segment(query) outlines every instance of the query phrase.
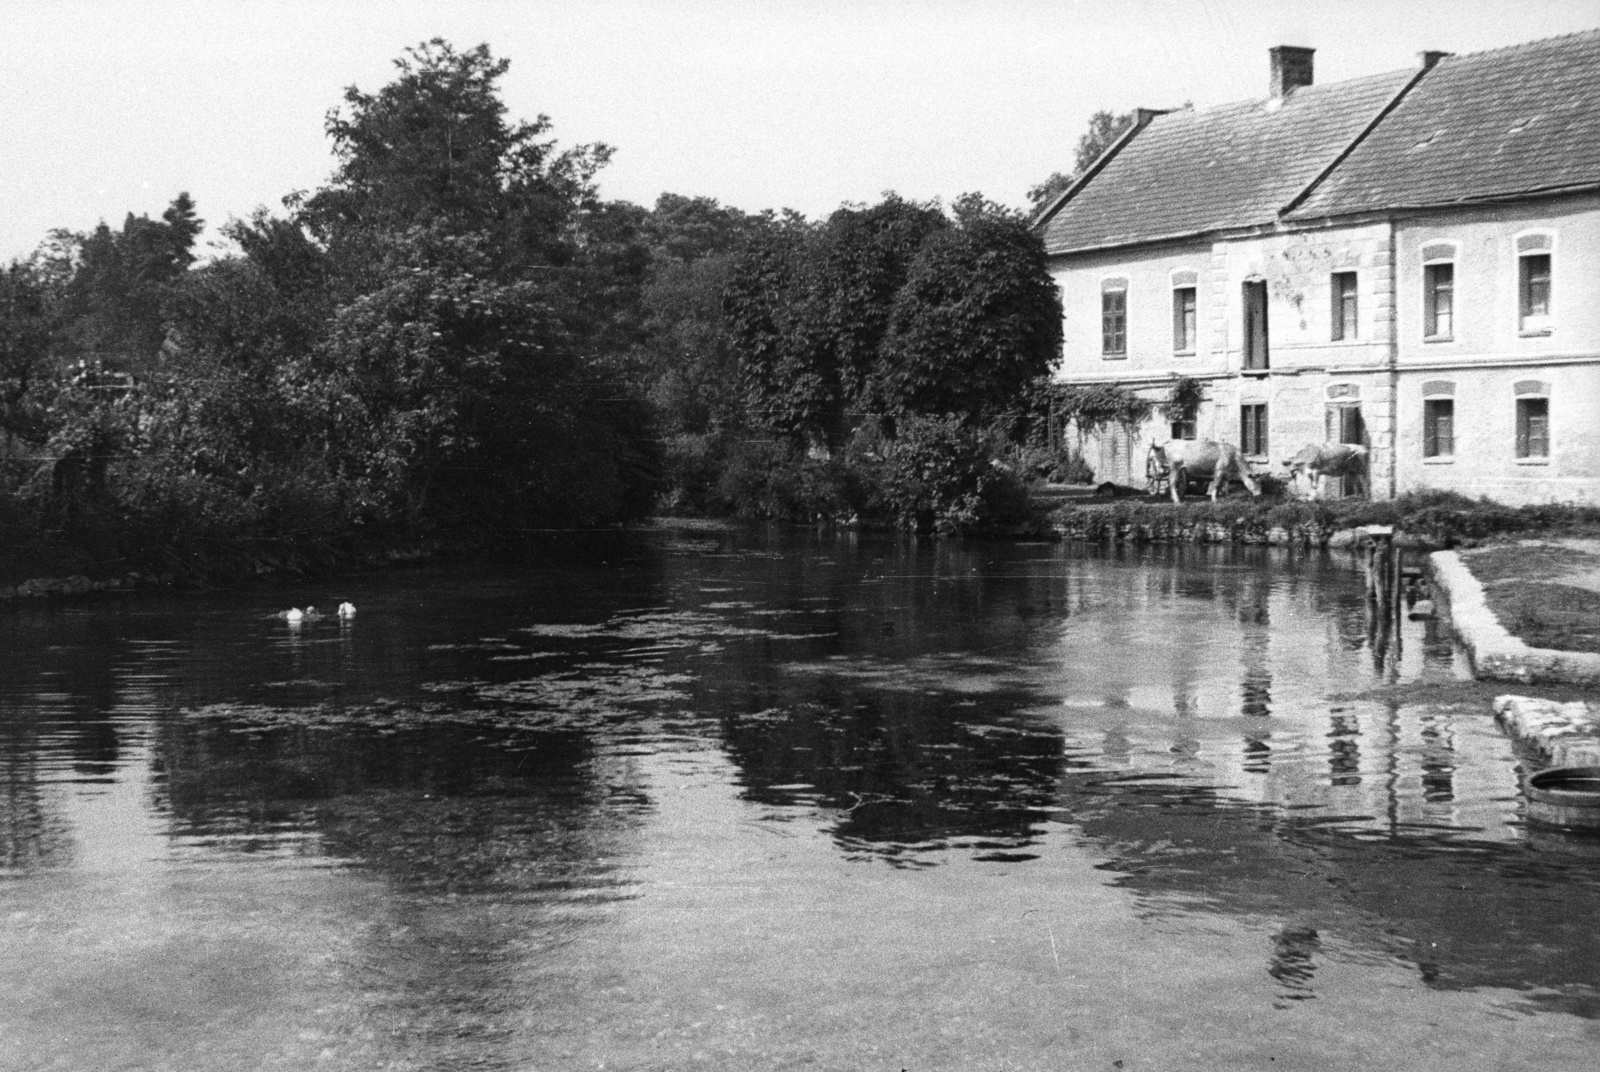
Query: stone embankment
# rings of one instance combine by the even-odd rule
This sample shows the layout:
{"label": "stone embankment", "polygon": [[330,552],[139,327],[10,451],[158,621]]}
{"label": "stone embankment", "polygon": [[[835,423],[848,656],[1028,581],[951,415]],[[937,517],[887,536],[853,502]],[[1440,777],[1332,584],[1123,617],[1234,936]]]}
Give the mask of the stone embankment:
{"label": "stone embankment", "polygon": [[1516,695],[1504,695],[1496,698],[1493,705],[1497,720],[1503,730],[1517,742],[1520,750],[1542,767],[1577,767],[1600,766],[1600,705],[1579,701],[1566,702]]}
{"label": "stone embankment", "polygon": [[1475,675],[1481,679],[1513,681],[1529,684],[1561,684],[1600,688],[1600,654],[1535,647],[1509,632],[1490,609],[1484,587],[1455,551],[1438,551],[1429,556],[1436,588],[1448,600],[1451,625],[1471,658]]}

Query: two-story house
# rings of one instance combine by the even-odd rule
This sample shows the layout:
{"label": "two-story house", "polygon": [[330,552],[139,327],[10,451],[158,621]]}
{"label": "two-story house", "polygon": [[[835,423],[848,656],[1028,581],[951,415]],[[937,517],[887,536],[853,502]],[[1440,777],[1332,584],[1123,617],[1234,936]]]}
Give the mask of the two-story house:
{"label": "two-story house", "polygon": [[1371,490],[1380,498],[1418,487],[1446,487],[1514,502],[1600,497],[1600,39],[1600,30],[1465,57],[1425,52],[1417,68],[1323,86],[1312,84],[1312,49],[1271,49],[1271,93],[1266,99],[1198,111],[1141,112],[1134,126],[1037,220],[1062,294],[1065,334],[1060,380],[1076,384],[1115,383],[1161,399],[1179,374],[1202,382],[1206,399],[1192,419],[1091,435],[1085,453],[1098,478],[1140,483],[1144,446],[1174,437],[1216,438],[1239,444],[1257,469],[1272,466],[1312,441],[1360,442],[1370,447]]}

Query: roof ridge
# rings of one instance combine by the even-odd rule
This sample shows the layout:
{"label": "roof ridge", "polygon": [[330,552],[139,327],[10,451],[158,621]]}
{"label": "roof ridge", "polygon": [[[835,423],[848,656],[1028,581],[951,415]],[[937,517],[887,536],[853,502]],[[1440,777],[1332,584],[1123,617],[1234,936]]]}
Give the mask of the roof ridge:
{"label": "roof ridge", "polygon": [[1505,53],[1548,45],[1573,38],[1588,36],[1600,37],[1600,27],[1595,27],[1587,30],[1575,31],[1564,34],[1487,49],[1464,53],[1452,53],[1440,59],[1440,63],[1456,63],[1460,61],[1490,56],[1500,53]]}
{"label": "roof ridge", "polygon": [[[1416,69],[1403,67],[1351,77],[1332,82],[1318,83],[1296,88],[1281,99],[1287,102],[1304,93],[1316,95],[1323,91],[1330,91],[1360,83],[1395,78]],[[1223,109],[1259,107],[1275,97],[1267,96],[1239,98],[1198,107],[1193,106],[1168,110],[1167,115],[1189,114],[1198,117]]]}

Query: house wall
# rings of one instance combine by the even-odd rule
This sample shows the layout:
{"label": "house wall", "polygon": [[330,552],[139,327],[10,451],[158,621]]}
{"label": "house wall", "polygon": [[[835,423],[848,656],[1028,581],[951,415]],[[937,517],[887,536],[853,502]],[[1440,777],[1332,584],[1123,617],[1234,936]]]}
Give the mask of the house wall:
{"label": "house wall", "polygon": [[[1188,375],[1222,370],[1212,362],[1205,326],[1206,278],[1211,259],[1211,243],[1198,242],[1180,245],[1079,255],[1057,261],[1052,272],[1061,293],[1063,313],[1063,361],[1057,373],[1058,380],[1077,382],[1128,382],[1166,380],[1176,373]],[[1172,274],[1179,271],[1193,271],[1198,275],[1199,335],[1195,354],[1176,354],[1173,347]],[[1103,281],[1111,277],[1127,278],[1127,356],[1113,359],[1102,353],[1101,295]]]}
{"label": "house wall", "polygon": [[[1447,488],[1512,504],[1552,501],[1600,502],[1600,195],[1453,211],[1403,220],[1396,225],[1399,384],[1398,489]],[[1543,230],[1552,234],[1551,313],[1548,335],[1530,335],[1520,331],[1517,235]],[[1449,341],[1424,341],[1423,246],[1445,241],[1456,243],[1454,331]],[[1549,384],[1550,452],[1546,459],[1516,458],[1516,384],[1530,381]],[[1456,441],[1452,457],[1428,459],[1423,454],[1423,388],[1443,382],[1453,385]]]}
{"label": "house wall", "polygon": [[[1268,452],[1251,459],[1253,469],[1283,471],[1280,463],[1306,443],[1324,441],[1329,405],[1360,405],[1373,453],[1374,492],[1387,495],[1393,382],[1389,366],[1394,338],[1392,250],[1390,224],[1380,224],[1060,257],[1053,268],[1063,301],[1064,349],[1058,380],[1077,383],[1116,382],[1154,400],[1164,399],[1173,377],[1180,374],[1202,380],[1208,397],[1197,416],[1197,436],[1240,444],[1240,406],[1263,403],[1268,406]],[[1170,438],[1168,423],[1158,418],[1147,423],[1133,438],[1118,430],[1085,441],[1085,456],[1099,479],[1142,485],[1144,451]],[[1265,373],[1244,370],[1244,284],[1258,280],[1267,283],[1269,366]],[[1128,279],[1128,345],[1126,358],[1108,359],[1102,354],[1101,299],[1103,281],[1111,276]],[[1193,355],[1173,351],[1172,273],[1185,270],[1197,271],[1198,343]],[[1333,272],[1357,272],[1359,326],[1356,339],[1332,341]]]}

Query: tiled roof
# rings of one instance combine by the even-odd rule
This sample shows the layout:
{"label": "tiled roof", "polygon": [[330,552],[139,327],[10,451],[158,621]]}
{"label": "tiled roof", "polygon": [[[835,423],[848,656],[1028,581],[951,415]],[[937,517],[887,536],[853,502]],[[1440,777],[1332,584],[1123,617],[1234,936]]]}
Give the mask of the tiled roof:
{"label": "tiled roof", "polygon": [[1417,73],[1412,69],[1325,85],[1299,88],[1279,101],[1263,100],[1158,115],[1047,220],[1042,231],[1047,250],[1053,253],[1131,243],[1277,221],[1279,211],[1341,153]]}
{"label": "tiled roof", "polygon": [[1295,219],[1413,206],[1439,205],[1600,184],[1600,29],[1491,51],[1441,59],[1357,148],[1288,215]]}

